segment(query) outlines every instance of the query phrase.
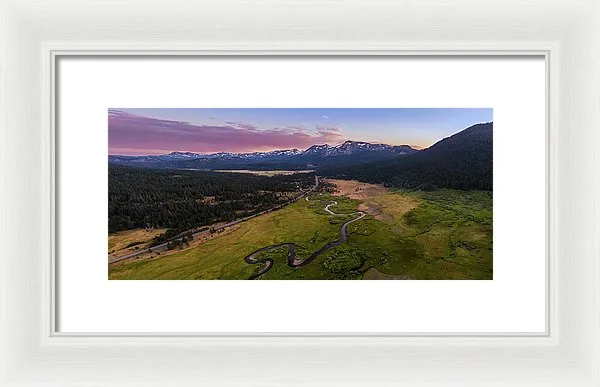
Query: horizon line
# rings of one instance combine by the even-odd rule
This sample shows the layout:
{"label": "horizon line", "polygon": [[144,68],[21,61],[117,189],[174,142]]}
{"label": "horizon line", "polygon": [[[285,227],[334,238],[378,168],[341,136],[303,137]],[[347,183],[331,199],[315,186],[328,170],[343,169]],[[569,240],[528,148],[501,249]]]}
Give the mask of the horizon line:
{"label": "horizon line", "polygon": [[[463,131],[471,127],[478,125],[493,123],[493,120],[491,121],[475,123],[466,128],[464,128],[446,137],[440,139],[427,146],[404,144],[392,144],[381,142],[374,142],[355,140],[350,140],[348,139],[333,145],[329,145],[328,143],[321,143],[313,144],[305,149],[295,148],[275,148],[268,150],[259,150],[240,152],[233,152],[221,150],[209,152],[199,152],[191,150],[178,149],[174,150],[159,149],[153,150],[157,152],[152,153],[152,150],[146,150],[126,149],[136,153],[132,154],[128,154],[129,152],[114,153],[109,147],[108,154],[110,156],[155,156],[166,155],[177,152],[182,153],[191,153],[201,155],[212,155],[220,153],[242,154],[261,153],[265,153],[280,150],[298,150],[305,151],[313,146],[325,145],[330,146],[338,146],[346,142],[360,142],[372,144],[379,144],[393,146],[408,146],[414,149],[423,150],[435,145],[436,143]],[[149,153],[141,153],[143,152],[151,152]]]}
{"label": "horizon line", "polygon": [[[417,150],[422,150],[428,148],[419,145],[401,144],[396,145],[380,142],[374,142],[350,140],[346,140],[336,144],[320,143],[314,144],[304,149],[298,148],[275,148],[268,150],[257,150],[241,152],[232,152],[223,150],[210,152],[200,152],[189,150],[184,150],[180,149],[174,150],[156,150],[156,153],[140,153],[136,154],[114,153],[113,154],[109,148],[108,156],[155,156],[166,155],[174,153],[190,153],[200,155],[212,155],[220,153],[242,154],[265,153],[276,151],[296,150],[304,152],[314,146],[322,146],[324,145],[332,147],[336,147],[348,142],[368,143],[374,145],[403,146],[408,146]],[[147,152],[152,150],[143,150]]]}

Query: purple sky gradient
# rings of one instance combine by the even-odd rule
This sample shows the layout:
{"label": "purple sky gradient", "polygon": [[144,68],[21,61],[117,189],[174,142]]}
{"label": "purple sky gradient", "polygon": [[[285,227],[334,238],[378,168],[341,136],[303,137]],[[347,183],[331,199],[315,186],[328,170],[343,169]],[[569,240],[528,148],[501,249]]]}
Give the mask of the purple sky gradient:
{"label": "purple sky gradient", "polygon": [[202,153],[268,151],[276,149],[288,149],[293,148],[304,149],[316,144],[340,142],[343,138],[341,129],[333,127],[319,127],[312,130],[297,126],[262,130],[248,123],[227,121],[224,125],[194,125],[187,122],[160,119],[145,117],[117,110],[109,110],[109,153],[135,155],[162,154],[174,151],[190,151]]}
{"label": "purple sky gradient", "polygon": [[202,153],[271,151],[277,149],[305,149],[316,144],[338,144],[346,140],[364,141],[394,145],[410,145],[419,148],[430,146],[437,141],[476,123],[492,121],[492,109],[481,108],[429,109],[402,108],[376,109],[349,108],[345,109],[300,108],[296,109],[279,108],[235,109],[187,109],[183,108],[163,109],[146,108],[142,109],[108,109],[109,155],[140,155],[163,154],[175,151],[186,151]]}

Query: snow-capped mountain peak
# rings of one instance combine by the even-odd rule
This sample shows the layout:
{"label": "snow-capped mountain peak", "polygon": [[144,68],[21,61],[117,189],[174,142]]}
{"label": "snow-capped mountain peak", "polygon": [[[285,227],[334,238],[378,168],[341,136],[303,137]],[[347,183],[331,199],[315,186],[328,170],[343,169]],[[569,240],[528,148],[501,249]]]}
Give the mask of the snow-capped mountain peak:
{"label": "snow-capped mountain peak", "polygon": [[237,153],[223,152],[204,154],[192,152],[176,151],[167,154],[152,156],[109,156],[109,161],[115,163],[138,165],[144,164],[149,166],[153,165],[174,166],[189,162],[201,165],[213,164],[217,162],[234,162],[238,163],[257,162],[296,162],[310,164],[314,161],[325,158],[355,155],[363,157],[379,158],[414,153],[419,151],[407,145],[394,146],[383,144],[347,140],[340,144],[332,146],[325,144],[313,145],[303,151],[295,148],[260,152]]}
{"label": "snow-capped mountain peak", "polygon": [[165,155],[163,156],[173,159],[182,159],[195,158],[202,157],[203,155],[191,152],[182,152],[176,151]]}

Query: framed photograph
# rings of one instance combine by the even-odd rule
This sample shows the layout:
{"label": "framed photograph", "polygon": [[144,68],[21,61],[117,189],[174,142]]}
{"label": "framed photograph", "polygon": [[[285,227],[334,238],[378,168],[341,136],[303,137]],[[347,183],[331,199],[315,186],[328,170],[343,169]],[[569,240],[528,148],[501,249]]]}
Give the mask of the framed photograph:
{"label": "framed photograph", "polygon": [[258,5],[234,0],[216,3],[137,1],[111,5],[89,2],[53,1],[46,4],[25,0],[0,4],[0,111],[2,118],[2,256],[0,381],[7,386],[252,385],[271,386],[384,385],[596,386],[600,381],[597,268],[600,183],[595,179],[598,113],[600,10],[591,2],[558,1],[551,4],[522,1],[482,3],[451,1],[304,4],[275,0]]}
{"label": "framed photograph", "polygon": [[205,108],[114,109],[108,110],[108,251],[109,279],[358,280],[493,279],[493,109],[482,108]]}

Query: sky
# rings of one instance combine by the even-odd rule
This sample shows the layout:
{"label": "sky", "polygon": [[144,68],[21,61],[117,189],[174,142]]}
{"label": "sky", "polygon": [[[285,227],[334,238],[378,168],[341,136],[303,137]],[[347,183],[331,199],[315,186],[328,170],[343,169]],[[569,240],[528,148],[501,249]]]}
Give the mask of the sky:
{"label": "sky", "polygon": [[493,110],[488,108],[356,108],[196,108],[121,108],[108,110],[109,139],[109,155],[147,155],[164,154],[176,151],[186,151],[199,153],[271,151],[277,149],[304,149],[317,144],[335,145],[348,140],[395,145],[409,145],[421,149],[477,123],[493,121]]}

